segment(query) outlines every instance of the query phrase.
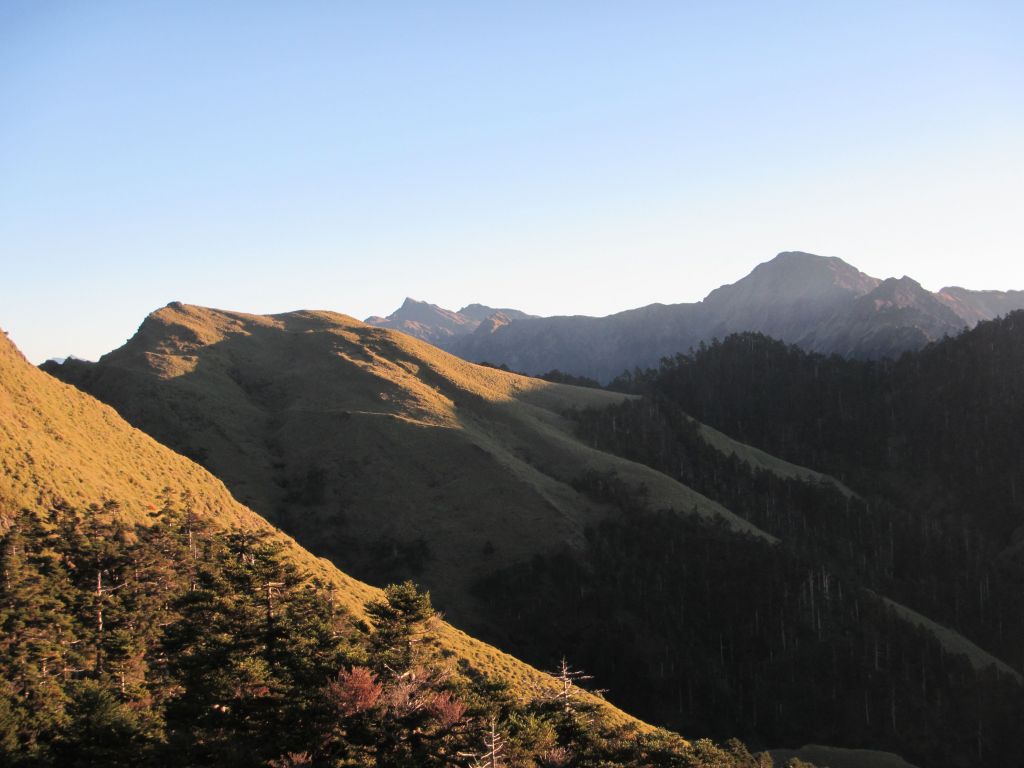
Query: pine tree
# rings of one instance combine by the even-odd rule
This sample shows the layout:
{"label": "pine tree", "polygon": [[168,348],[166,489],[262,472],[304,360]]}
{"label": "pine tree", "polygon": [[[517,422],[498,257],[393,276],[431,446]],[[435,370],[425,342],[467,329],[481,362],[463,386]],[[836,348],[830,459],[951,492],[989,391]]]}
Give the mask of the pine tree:
{"label": "pine tree", "polygon": [[428,592],[421,592],[413,582],[407,581],[401,584],[388,586],[385,590],[385,599],[367,603],[366,612],[374,627],[370,637],[370,656],[372,665],[381,675],[403,676],[410,670],[417,658],[419,645],[428,637],[430,622],[435,616]]}
{"label": "pine tree", "polygon": [[52,535],[34,514],[22,512],[2,539],[0,555],[0,677],[4,682],[2,693],[7,701],[5,742],[16,741],[22,750],[31,753],[44,746],[50,734],[63,724],[66,699],[63,685],[82,663],[69,609],[73,598],[65,568],[51,551]]}

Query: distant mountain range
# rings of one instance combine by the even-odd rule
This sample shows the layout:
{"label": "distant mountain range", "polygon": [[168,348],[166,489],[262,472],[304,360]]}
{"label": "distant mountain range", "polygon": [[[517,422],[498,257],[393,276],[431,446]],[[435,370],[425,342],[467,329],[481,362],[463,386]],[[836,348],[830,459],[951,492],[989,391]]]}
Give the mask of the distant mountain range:
{"label": "distant mountain range", "polygon": [[449,340],[475,332],[483,326],[486,333],[515,320],[530,319],[536,317],[515,309],[498,309],[479,304],[470,304],[457,311],[448,310],[432,304],[407,297],[400,308],[386,317],[373,316],[366,319],[366,323],[373,326],[398,330],[420,339],[443,347]]}
{"label": "distant mountain range", "polygon": [[604,317],[571,316],[529,317],[513,310],[495,310],[475,304],[455,314],[435,306],[409,300],[389,318],[368,318],[369,324],[395,328],[428,341],[470,361],[507,365],[511,369],[534,375],[554,370],[607,381],[625,370],[653,365],[660,359],[737,332],[757,331],[811,351],[864,359],[895,357],[1024,306],[1024,291],[979,291],[947,286],[934,294],[909,277],[881,279],[865,274],[841,259],[800,252],[785,252],[758,266],[743,279],[712,291],[702,302],[666,305],[654,304]]}

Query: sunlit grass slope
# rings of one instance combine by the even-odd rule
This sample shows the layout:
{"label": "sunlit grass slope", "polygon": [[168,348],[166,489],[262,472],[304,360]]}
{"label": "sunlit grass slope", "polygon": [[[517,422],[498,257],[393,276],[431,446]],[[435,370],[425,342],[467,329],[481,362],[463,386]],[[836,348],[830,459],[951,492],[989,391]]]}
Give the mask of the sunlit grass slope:
{"label": "sunlit grass slope", "polygon": [[[63,501],[82,507],[110,499],[120,503],[117,513],[130,523],[147,522],[149,510],[158,505],[164,487],[176,495],[188,491],[193,497],[195,511],[217,527],[270,531],[285,545],[288,556],[302,569],[336,586],[338,599],[357,616],[366,601],[379,596],[379,591],[346,575],[325,560],[315,557],[251,510],[234,499],[222,482],[194,462],[177,454],[128,424],[111,408],[75,388],[58,381],[30,365],[5,335],[0,334],[0,526],[6,526],[20,508],[45,512],[54,502]],[[555,685],[548,676],[442,622],[438,634],[441,644],[478,670],[508,679],[522,695]],[[622,722],[636,722],[605,702],[601,704],[611,719]]]}
{"label": "sunlit grass slope", "polygon": [[[226,484],[237,498],[290,532],[306,547],[358,577],[380,583],[411,576],[427,585],[453,621],[470,629],[479,621],[471,587],[490,572],[560,546],[580,546],[585,527],[607,513],[574,489],[573,481],[587,471],[613,472],[626,482],[647,487],[649,506],[718,519],[733,529],[774,541],[772,537],[710,499],[657,471],[582,444],[562,415],[567,409],[597,407],[619,402],[625,395],[552,383],[470,363],[402,333],[368,326],[346,315],[315,310],[260,316],[173,303],[149,315],[131,340],[95,364],[72,361],[46,369],[115,406],[126,419],[181,453],[194,457]],[[782,460],[702,425],[701,434],[713,448],[783,477],[834,485],[846,496],[853,492],[831,477]],[[955,632],[935,633],[952,652],[964,652]]]}
{"label": "sunlit grass slope", "polygon": [[620,401],[624,395],[551,383],[469,363],[404,334],[369,326],[345,315],[310,310],[263,317],[172,303],[149,316],[129,343],[94,364],[71,362],[49,369],[114,406],[129,421],[180,452],[194,457],[225,482],[236,497],[293,534],[301,543],[355,575],[379,583],[409,574],[427,584],[452,618],[469,627],[474,619],[469,588],[483,575],[551,548],[580,545],[585,526],[607,513],[575,490],[572,482],[588,471],[613,472],[629,483],[646,485],[652,507],[717,517],[736,530],[768,536],[718,504],[651,469],[591,448],[578,441],[562,413],[571,408],[598,407]]}

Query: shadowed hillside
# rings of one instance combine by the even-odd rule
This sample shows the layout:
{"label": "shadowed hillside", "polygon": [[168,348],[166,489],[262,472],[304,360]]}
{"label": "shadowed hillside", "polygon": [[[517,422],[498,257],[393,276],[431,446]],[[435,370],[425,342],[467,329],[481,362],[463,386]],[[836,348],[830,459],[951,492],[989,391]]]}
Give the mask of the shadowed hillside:
{"label": "shadowed hillside", "polygon": [[[283,557],[302,570],[331,585],[340,604],[356,616],[362,616],[364,603],[381,597],[380,591],[346,575],[325,560],[316,557],[233,498],[221,481],[187,458],[177,454],[128,424],[111,408],[75,388],[59,382],[29,364],[4,334],[0,334],[0,463],[0,530],[10,526],[18,509],[27,509],[44,516],[53,507],[68,504],[79,507],[113,501],[116,518],[126,525],[150,524],[151,516],[168,496],[189,495],[194,513],[216,530],[238,529],[268,535],[283,547]],[[556,685],[548,676],[442,622],[438,628],[439,643],[480,671],[507,679],[521,692]],[[620,723],[633,720],[602,701],[600,706]]]}
{"label": "shadowed hillside", "polygon": [[584,445],[575,438],[563,411],[617,403],[624,395],[556,384],[474,365],[400,333],[371,327],[343,315],[317,311],[258,316],[172,304],[150,315],[129,343],[92,364],[73,361],[46,369],[115,406],[126,419],[168,445],[200,462],[227,484],[234,494],[317,553],[360,577],[381,583],[412,576],[428,585],[441,606],[460,622],[474,619],[465,602],[470,585],[489,572],[560,546],[579,547],[585,526],[598,520],[606,511],[573,488],[573,481],[586,470],[613,471],[632,482],[646,484],[657,507],[718,517],[737,530],[760,532],[719,505],[657,472]]}
{"label": "shadowed hillside", "polygon": [[[400,333],[369,327],[343,315],[305,311],[265,317],[173,304],[149,316],[131,341],[96,364],[47,365],[48,369],[113,403],[129,420],[197,457],[270,518],[346,569],[381,582],[412,575],[429,585],[452,618],[543,668],[568,652],[609,686],[613,700],[657,723],[719,738],[738,732],[757,747],[812,743],[891,750],[933,765],[971,765],[978,755],[1005,755],[1017,745],[1002,722],[1022,693],[1015,671],[938,623],[893,601],[873,573],[861,572],[845,528],[876,521],[856,491],[832,478],[735,441],[678,413],[661,413],[646,401],[611,392],[560,385],[470,364]],[[978,743],[966,720],[1000,734]],[[941,755],[934,747],[939,733],[954,734]],[[987,692],[983,705],[970,697],[978,685]]]}

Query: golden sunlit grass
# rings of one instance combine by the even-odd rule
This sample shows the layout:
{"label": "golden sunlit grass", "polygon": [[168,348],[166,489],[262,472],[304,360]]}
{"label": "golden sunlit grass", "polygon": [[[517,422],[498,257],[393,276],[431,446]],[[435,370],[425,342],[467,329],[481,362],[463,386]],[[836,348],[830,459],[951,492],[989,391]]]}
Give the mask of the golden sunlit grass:
{"label": "golden sunlit grass", "polygon": [[[721,520],[735,531],[776,540],[715,502],[655,470],[591,448],[578,440],[563,413],[570,408],[598,407],[621,401],[625,395],[552,383],[469,363],[399,332],[371,327],[340,313],[306,311],[261,316],[173,304],[150,315],[130,341],[95,365],[73,363],[60,372],[119,407],[121,413],[166,443],[202,455],[207,466],[230,486],[235,496],[272,520],[283,514],[296,537],[350,572],[372,574],[377,553],[367,542],[423,542],[429,554],[416,574],[456,623],[471,628],[478,619],[470,588],[490,572],[560,546],[581,546],[584,528],[609,512],[577,493],[571,482],[585,471],[613,472],[625,482],[646,486],[650,507]],[[108,487],[115,496],[129,486],[146,500],[165,483],[145,459],[158,446],[144,439],[136,466],[98,440],[69,429],[68,436],[78,438],[72,454],[95,455],[97,461],[84,468],[51,458],[47,473],[84,500],[94,487]],[[716,449],[783,477],[832,484],[847,496],[853,493],[832,477],[789,463],[702,425],[702,436]],[[174,472],[188,478],[200,471],[224,518],[251,517],[215,479],[177,455]],[[957,632],[897,610],[905,620],[927,627],[948,649],[987,664]],[[495,651],[448,627],[448,641],[469,659],[494,658]],[[362,602],[370,587],[348,578],[353,607]],[[309,494],[309,473],[315,469],[319,493]],[[515,679],[534,673],[523,665],[508,674]],[[31,424],[26,432],[36,435],[43,425]],[[106,419],[118,419],[109,409],[102,409]]]}
{"label": "golden sunlit grass", "polygon": [[[195,511],[217,527],[270,531],[285,544],[288,556],[301,568],[335,586],[340,602],[359,616],[364,602],[380,596],[380,591],[344,574],[328,562],[311,554],[255,513],[236,501],[221,482],[195,463],[175,453],[126,423],[112,408],[32,367],[5,336],[0,336],[0,503],[4,511],[0,522],[9,522],[10,515],[22,508],[45,512],[56,499],[82,506],[107,499],[120,502],[119,515],[129,523],[146,522],[166,486],[176,494],[187,490],[194,497]],[[440,644],[481,671],[508,679],[518,693],[525,696],[538,687],[554,690],[555,683],[545,674],[492,647],[478,641],[443,622],[439,629]],[[600,705],[613,721],[647,727],[602,700]]]}
{"label": "golden sunlit grass", "polygon": [[629,483],[646,485],[652,507],[721,518],[733,529],[771,538],[725,508],[655,470],[585,446],[562,415],[567,409],[603,406],[621,401],[624,395],[557,384],[473,364],[399,332],[372,327],[342,314],[309,310],[265,317],[172,303],[150,315],[130,342],[95,365],[67,364],[59,373],[115,405],[128,420],[188,455],[195,455],[243,501],[271,520],[284,521],[298,539],[357,575],[373,575],[378,551],[367,542],[421,542],[427,554],[417,573],[455,622],[471,628],[478,615],[469,592],[483,575],[563,545],[580,546],[585,527],[609,512],[574,490],[573,481],[589,471],[613,472]]}

